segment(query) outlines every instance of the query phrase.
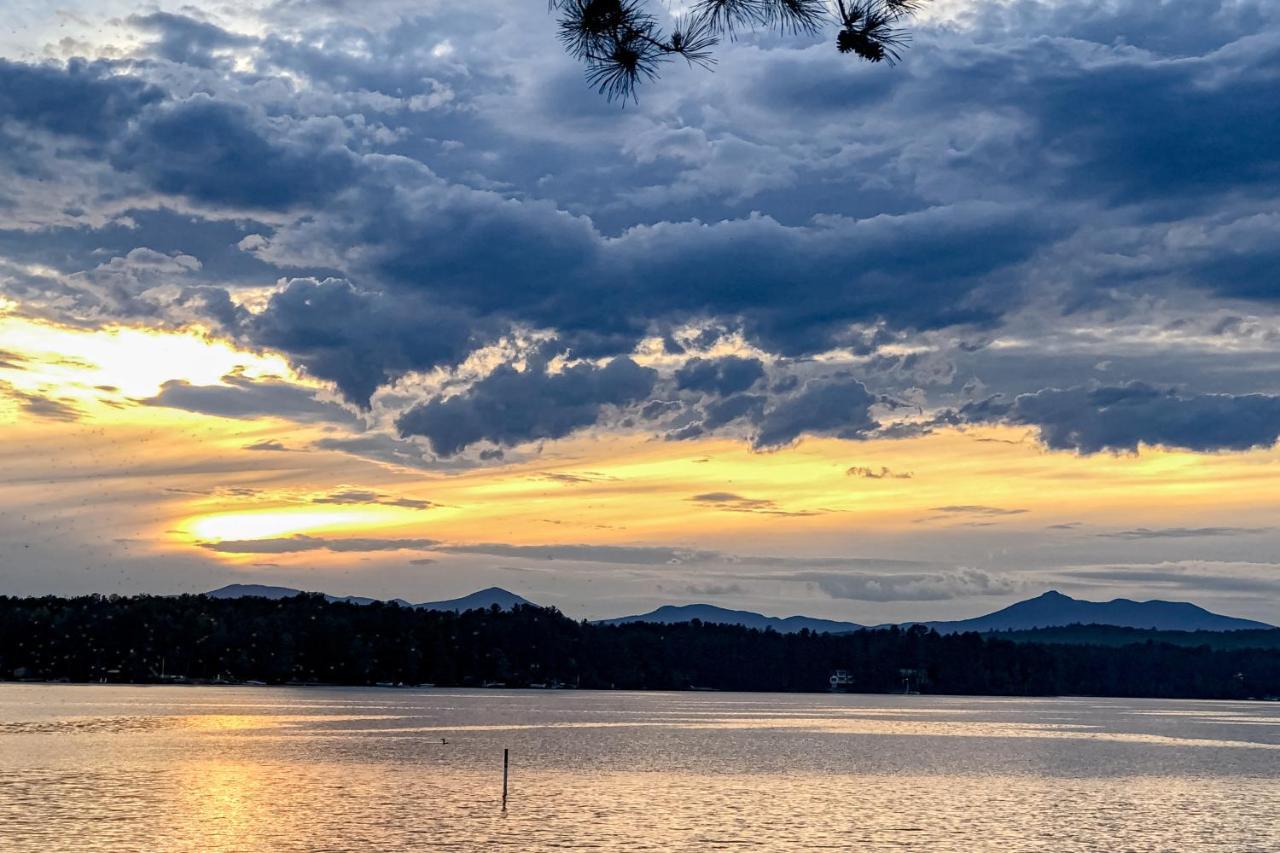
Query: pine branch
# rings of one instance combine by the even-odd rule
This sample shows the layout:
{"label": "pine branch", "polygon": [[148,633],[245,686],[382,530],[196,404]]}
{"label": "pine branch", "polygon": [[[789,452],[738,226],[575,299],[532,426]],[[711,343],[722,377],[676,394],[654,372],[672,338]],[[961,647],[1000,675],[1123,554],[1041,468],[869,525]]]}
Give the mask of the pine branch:
{"label": "pine branch", "polygon": [[549,0],[549,9],[560,12],[559,37],[567,52],[585,64],[588,83],[610,100],[636,100],[639,85],[658,78],[661,64],[679,55],[689,64],[709,68],[716,63],[712,50],[724,35],[732,39],[746,31],[775,28],[785,35],[813,35],[830,22],[838,27],[836,46],[840,53],[853,54],[867,61],[896,63],[909,38],[901,24],[921,9],[928,0],[695,0],[688,14],[677,20],[669,35],[664,33],[656,17],[648,11],[649,0]]}

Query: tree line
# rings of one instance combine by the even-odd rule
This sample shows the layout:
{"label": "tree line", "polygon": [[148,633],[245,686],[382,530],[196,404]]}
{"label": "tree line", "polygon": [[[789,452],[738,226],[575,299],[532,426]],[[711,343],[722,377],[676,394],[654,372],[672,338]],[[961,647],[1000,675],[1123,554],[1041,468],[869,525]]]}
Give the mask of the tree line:
{"label": "tree line", "polygon": [[1214,648],[1148,640],[1125,645],[1020,641],[971,633],[943,635],[923,627],[870,629],[845,634],[793,633],[705,623],[604,625],[574,621],[552,609],[523,606],[510,611],[478,610],[461,613],[421,610],[390,604],[355,605],[306,594],[286,599],[214,599],[203,596],[0,597],[0,679],[66,680],[74,682],[259,681],[266,683],[486,685],[679,690],[693,688],[751,691],[817,691],[826,689],[832,670],[848,670],[856,692],[901,692],[905,682],[924,693],[1039,696],[1056,695],[1234,699],[1280,697],[1280,651],[1275,648]]}

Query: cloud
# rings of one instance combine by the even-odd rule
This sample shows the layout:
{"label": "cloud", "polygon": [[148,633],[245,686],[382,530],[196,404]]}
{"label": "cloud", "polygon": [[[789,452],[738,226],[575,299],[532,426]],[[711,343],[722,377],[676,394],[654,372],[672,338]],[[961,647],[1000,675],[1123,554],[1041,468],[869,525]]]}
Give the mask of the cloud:
{"label": "cloud", "polygon": [[[991,340],[1011,322],[1051,327],[1061,314],[1143,318],[1155,303],[1194,317],[1230,296],[1235,315],[1275,309],[1280,100],[1275,84],[1277,18],[1265,5],[1193,0],[1193,12],[1171,17],[1133,0],[1064,9],[1019,0],[955,26],[920,26],[908,68],[852,68],[833,52],[757,41],[724,47],[722,74],[684,77],[625,114],[601,106],[554,44],[525,37],[546,16],[489,2],[432,7],[329,5],[322,15],[277,3],[250,35],[163,11],[127,19],[146,39],[125,61],[0,64],[1,164],[12,179],[0,193],[0,277],[5,293],[98,322],[146,314],[149,322],[216,322],[246,345],[277,350],[360,406],[407,376],[455,368],[479,348],[533,329],[581,364],[628,355],[646,337],[676,342],[682,327],[715,328],[763,351],[763,358],[693,356],[673,370],[680,398],[645,409],[673,439],[729,431],[770,450],[814,434],[851,439],[904,434],[902,425],[879,426],[868,397],[914,391],[923,405],[961,406],[957,421],[1036,425],[1049,447],[1087,452],[1133,449],[1144,441],[1205,450],[1267,446],[1275,440],[1274,381],[1237,370],[1244,391],[1218,388],[1210,354],[1177,362],[1189,388],[1158,401],[1098,404],[1045,340],[1030,338],[1010,368],[989,353],[953,357],[961,338]],[[612,403],[548,403],[520,425],[479,387],[444,399],[422,399],[400,421],[453,454],[484,440],[504,446],[568,435],[597,423]],[[832,351],[867,359],[861,383],[841,376],[812,377],[802,391],[762,381],[763,367]],[[969,369],[1005,401],[981,411],[954,395]],[[1111,362],[1111,375],[1144,376],[1099,344],[1088,363]],[[1053,388],[1040,372],[1049,361],[1064,379]],[[1167,350],[1159,341],[1146,347],[1149,365]]]}
{"label": "cloud", "polygon": [[431,508],[436,505],[429,501],[390,496],[370,490],[352,489],[344,489],[325,495],[312,498],[311,502],[317,504],[350,505],[377,505],[424,510]]}
{"label": "cloud", "polygon": [[309,446],[316,450],[341,452],[387,464],[415,468],[431,468],[436,467],[426,456],[422,448],[412,441],[399,440],[391,436],[376,433],[346,437],[329,437],[316,440]]}
{"label": "cloud", "polygon": [[757,449],[774,449],[791,444],[802,435],[825,435],[848,439],[864,438],[879,425],[869,411],[876,400],[861,382],[853,379],[832,379],[823,381],[811,381],[795,396],[782,400],[764,414],[758,429],[752,437],[752,445]]}
{"label": "cloud", "polygon": [[411,295],[392,297],[384,293],[362,290],[343,279],[292,279],[272,295],[265,309],[242,322],[241,333],[257,344],[284,351],[312,375],[334,382],[348,399],[366,406],[375,389],[411,371],[423,371],[462,360],[473,348],[488,340],[485,323]]}
{"label": "cloud", "polygon": [[586,363],[570,366],[557,373],[549,373],[545,363],[532,363],[522,372],[509,365],[500,366],[461,394],[420,404],[399,417],[396,424],[402,435],[426,436],[435,452],[447,458],[480,441],[509,446],[541,439],[556,439],[596,423],[607,406],[623,406],[641,401],[651,393],[657,374],[655,370],[637,365],[631,358],[617,357],[600,368]]}
{"label": "cloud", "polygon": [[1218,537],[1229,537],[1260,534],[1270,532],[1274,528],[1264,527],[1208,527],[1198,528],[1177,527],[1156,529],[1140,528],[1097,534],[1100,538],[1108,538],[1130,540],[1167,539]]}
{"label": "cloud", "polygon": [[30,416],[47,420],[66,422],[73,422],[79,420],[83,413],[71,403],[40,394],[24,391],[0,380],[0,393],[16,401],[23,412]]}
{"label": "cloud", "polygon": [[729,356],[718,359],[692,358],[685,362],[675,373],[676,387],[681,390],[692,390],[726,396],[747,390],[765,376],[763,364],[759,359]]}
{"label": "cloud", "polygon": [[253,380],[240,376],[230,375],[223,378],[224,385],[210,386],[193,385],[184,380],[171,380],[163,384],[158,395],[138,401],[143,405],[172,408],[225,418],[242,419],[273,417],[301,422],[355,425],[360,423],[355,416],[340,405],[317,400],[313,390],[277,380]]}
{"label": "cloud", "polygon": [[865,479],[911,479],[914,475],[910,472],[895,472],[884,466],[877,469],[864,466],[851,466],[846,471],[845,475]]}
{"label": "cloud", "polygon": [[572,544],[548,545],[518,545],[499,543],[479,543],[446,545],[436,549],[453,553],[525,558],[535,560],[558,560],[628,565],[675,565],[719,559],[718,552],[681,548],[638,546],[619,546]]}
{"label": "cloud", "polygon": [[161,100],[163,96],[162,90],[136,77],[121,73],[118,66],[108,61],[88,62],[82,59],[73,59],[64,66],[27,64],[0,59],[0,114],[18,123],[59,135],[75,137],[93,147],[110,138],[147,107]]}
{"label": "cloud", "polygon": [[582,485],[594,483],[616,481],[616,477],[596,472],[586,471],[577,473],[561,472],[549,472],[536,475],[536,479],[540,479],[567,485]]}
{"label": "cloud", "polygon": [[209,23],[181,15],[162,12],[157,12],[146,15],[133,15],[127,19],[129,24],[139,30],[154,33],[159,37],[147,43],[148,52],[174,63],[202,68],[220,64],[216,52],[250,45],[255,41],[250,37],[233,33]]}
{"label": "cloud", "polygon": [[265,440],[265,439],[245,446],[241,449],[252,451],[269,452],[287,452],[290,450],[284,444],[276,440]]}
{"label": "cloud", "polygon": [[688,584],[681,589],[682,594],[700,596],[722,596],[743,595],[746,591],[741,584],[734,583],[724,584],[707,583],[705,584]]}
{"label": "cloud", "polygon": [[752,513],[776,516],[811,516],[831,512],[828,510],[807,510],[791,511],[780,508],[775,501],[767,499],[747,498],[730,492],[711,492],[692,496],[689,501],[729,512]]}
{"label": "cloud", "polygon": [[1175,561],[1151,563],[1118,564],[1072,567],[1060,571],[1057,576],[1062,583],[1135,587],[1143,589],[1160,588],[1172,592],[1211,592],[1272,595],[1280,590],[1280,580],[1276,576],[1278,565],[1274,563],[1211,561]]}
{"label": "cloud", "polygon": [[[281,229],[258,255],[281,265],[300,265],[326,258],[352,278],[383,283],[386,291],[451,307],[476,317],[507,316],[537,328],[552,328],[575,356],[593,358],[630,352],[651,328],[674,325],[691,317],[734,318],[748,340],[786,356],[823,352],[843,340],[851,323],[885,320],[906,328],[937,328],[959,323],[994,324],[1018,289],[1005,271],[1028,258],[1045,236],[1043,225],[1013,209],[981,201],[868,219],[829,216],[814,224],[786,225],[765,215],[708,224],[675,222],[635,226],[615,238],[602,234],[589,219],[573,217],[542,202],[515,202],[488,191],[443,187],[424,177],[365,175],[358,195],[344,195],[344,205]],[[839,286],[833,286],[831,269],[847,270]]]}
{"label": "cloud", "polygon": [[[643,566],[708,565],[713,564],[729,566],[792,569],[796,568],[813,569],[836,567],[846,570],[852,568],[890,572],[918,569],[934,565],[917,561],[850,557],[816,557],[806,556],[784,557],[739,554],[677,546],[562,544],[527,545],[491,542],[487,543],[440,543],[432,550],[458,554],[473,554],[540,561],[558,561]],[[790,575],[739,575],[735,579],[786,580]]]}
{"label": "cloud", "polygon": [[1199,451],[1240,450],[1273,446],[1280,435],[1280,397],[1258,394],[1239,395],[1217,394],[1184,395],[1138,382],[1121,386],[1077,387],[1065,389],[1048,389],[1018,396],[1008,403],[996,397],[965,405],[954,416],[961,423],[1000,422],[1038,427],[1042,441],[1050,448],[1092,453],[1110,450],[1134,452],[1144,443]]}
{"label": "cloud", "polygon": [[930,508],[932,512],[951,515],[970,515],[990,517],[1016,515],[1027,513],[1029,510],[1018,508],[1005,508],[982,505],[948,505]]}
{"label": "cloud", "polygon": [[928,573],[876,574],[856,572],[799,572],[769,579],[812,584],[828,596],[838,599],[881,602],[904,601],[937,601],[980,596],[1005,596],[1021,592],[1025,587],[1022,582],[1010,577],[972,569],[961,569],[956,571]]}
{"label": "cloud", "polygon": [[755,394],[738,394],[724,399],[714,400],[704,405],[704,416],[699,425],[704,430],[713,431],[743,418],[753,424],[759,424],[768,401],[767,396]]}
{"label": "cloud", "polygon": [[300,535],[284,538],[249,540],[225,540],[217,542],[202,542],[199,547],[218,553],[247,554],[277,554],[325,551],[340,553],[354,553],[408,550],[413,551],[433,551],[439,543],[430,539],[396,539],[362,538],[329,539]]}
{"label": "cloud", "polygon": [[343,143],[343,124],[336,119],[277,119],[272,126],[242,103],[223,101],[198,93],[185,101],[170,102],[149,111],[111,148],[110,161],[117,170],[140,178],[153,190],[197,202],[246,209],[281,210],[297,205],[318,203],[351,183],[356,177],[355,158]]}
{"label": "cloud", "polygon": [[0,350],[0,369],[7,370],[26,370],[25,366],[28,360],[19,354],[3,350]]}

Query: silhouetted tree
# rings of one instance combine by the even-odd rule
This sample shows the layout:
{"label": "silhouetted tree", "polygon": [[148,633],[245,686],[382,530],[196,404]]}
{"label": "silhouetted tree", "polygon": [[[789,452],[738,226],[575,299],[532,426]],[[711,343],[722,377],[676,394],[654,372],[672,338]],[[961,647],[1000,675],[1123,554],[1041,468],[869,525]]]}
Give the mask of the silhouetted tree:
{"label": "silhouetted tree", "polygon": [[694,687],[755,691],[811,691],[825,689],[832,669],[850,671],[857,692],[901,692],[906,669],[921,692],[947,694],[1132,696],[1233,699],[1280,696],[1280,630],[1216,633],[1147,632],[1091,626],[1053,631],[1072,642],[1021,641],[972,633],[943,635],[923,627],[871,629],[841,634],[802,632],[788,634],[707,623],[608,625],[576,622],[551,609],[522,606],[511,611],[477,610],[459,614],[376,603],[364,606],[303,595],[286,599],[247,598],[224,600],[198,596],[0,598],[0,678],[125,682],[252,680],[276,683],[479,685],[498,682],[512,687],[552,683],[595,688],[679,690]]}
{"label": "silhouetted tree", "polygon": [[695,0],[666,32],[648,6],[654,0],[549,0],[551,9],[559,13],[560,38],[567,51],[586,65],[588,82],[610,100],[635,99],[639,84],[658,78],[662,63],[678,57],[693,65],[709,68],[716,62],[711,50],[725,37],[734,38],[743,31],[775,28],[784,34],[814,34],[831,25],[837,29],[836,49],[871,62],[896,62],[908,37],[902,26],[928,0]]}

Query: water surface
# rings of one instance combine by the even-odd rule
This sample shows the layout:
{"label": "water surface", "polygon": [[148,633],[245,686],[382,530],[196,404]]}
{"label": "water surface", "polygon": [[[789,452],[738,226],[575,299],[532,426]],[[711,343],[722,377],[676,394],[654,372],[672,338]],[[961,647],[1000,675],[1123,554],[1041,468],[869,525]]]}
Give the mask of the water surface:
{"label": "water surface", "polygon": [[[1035,700],[906,696],[35,685],[0,685],[0,848],[11,851],[612,850],[756,850],[1280,851],[1280,704],[1077,699]],[[501,809],[502,749],[511,750],[510,800]]]}

